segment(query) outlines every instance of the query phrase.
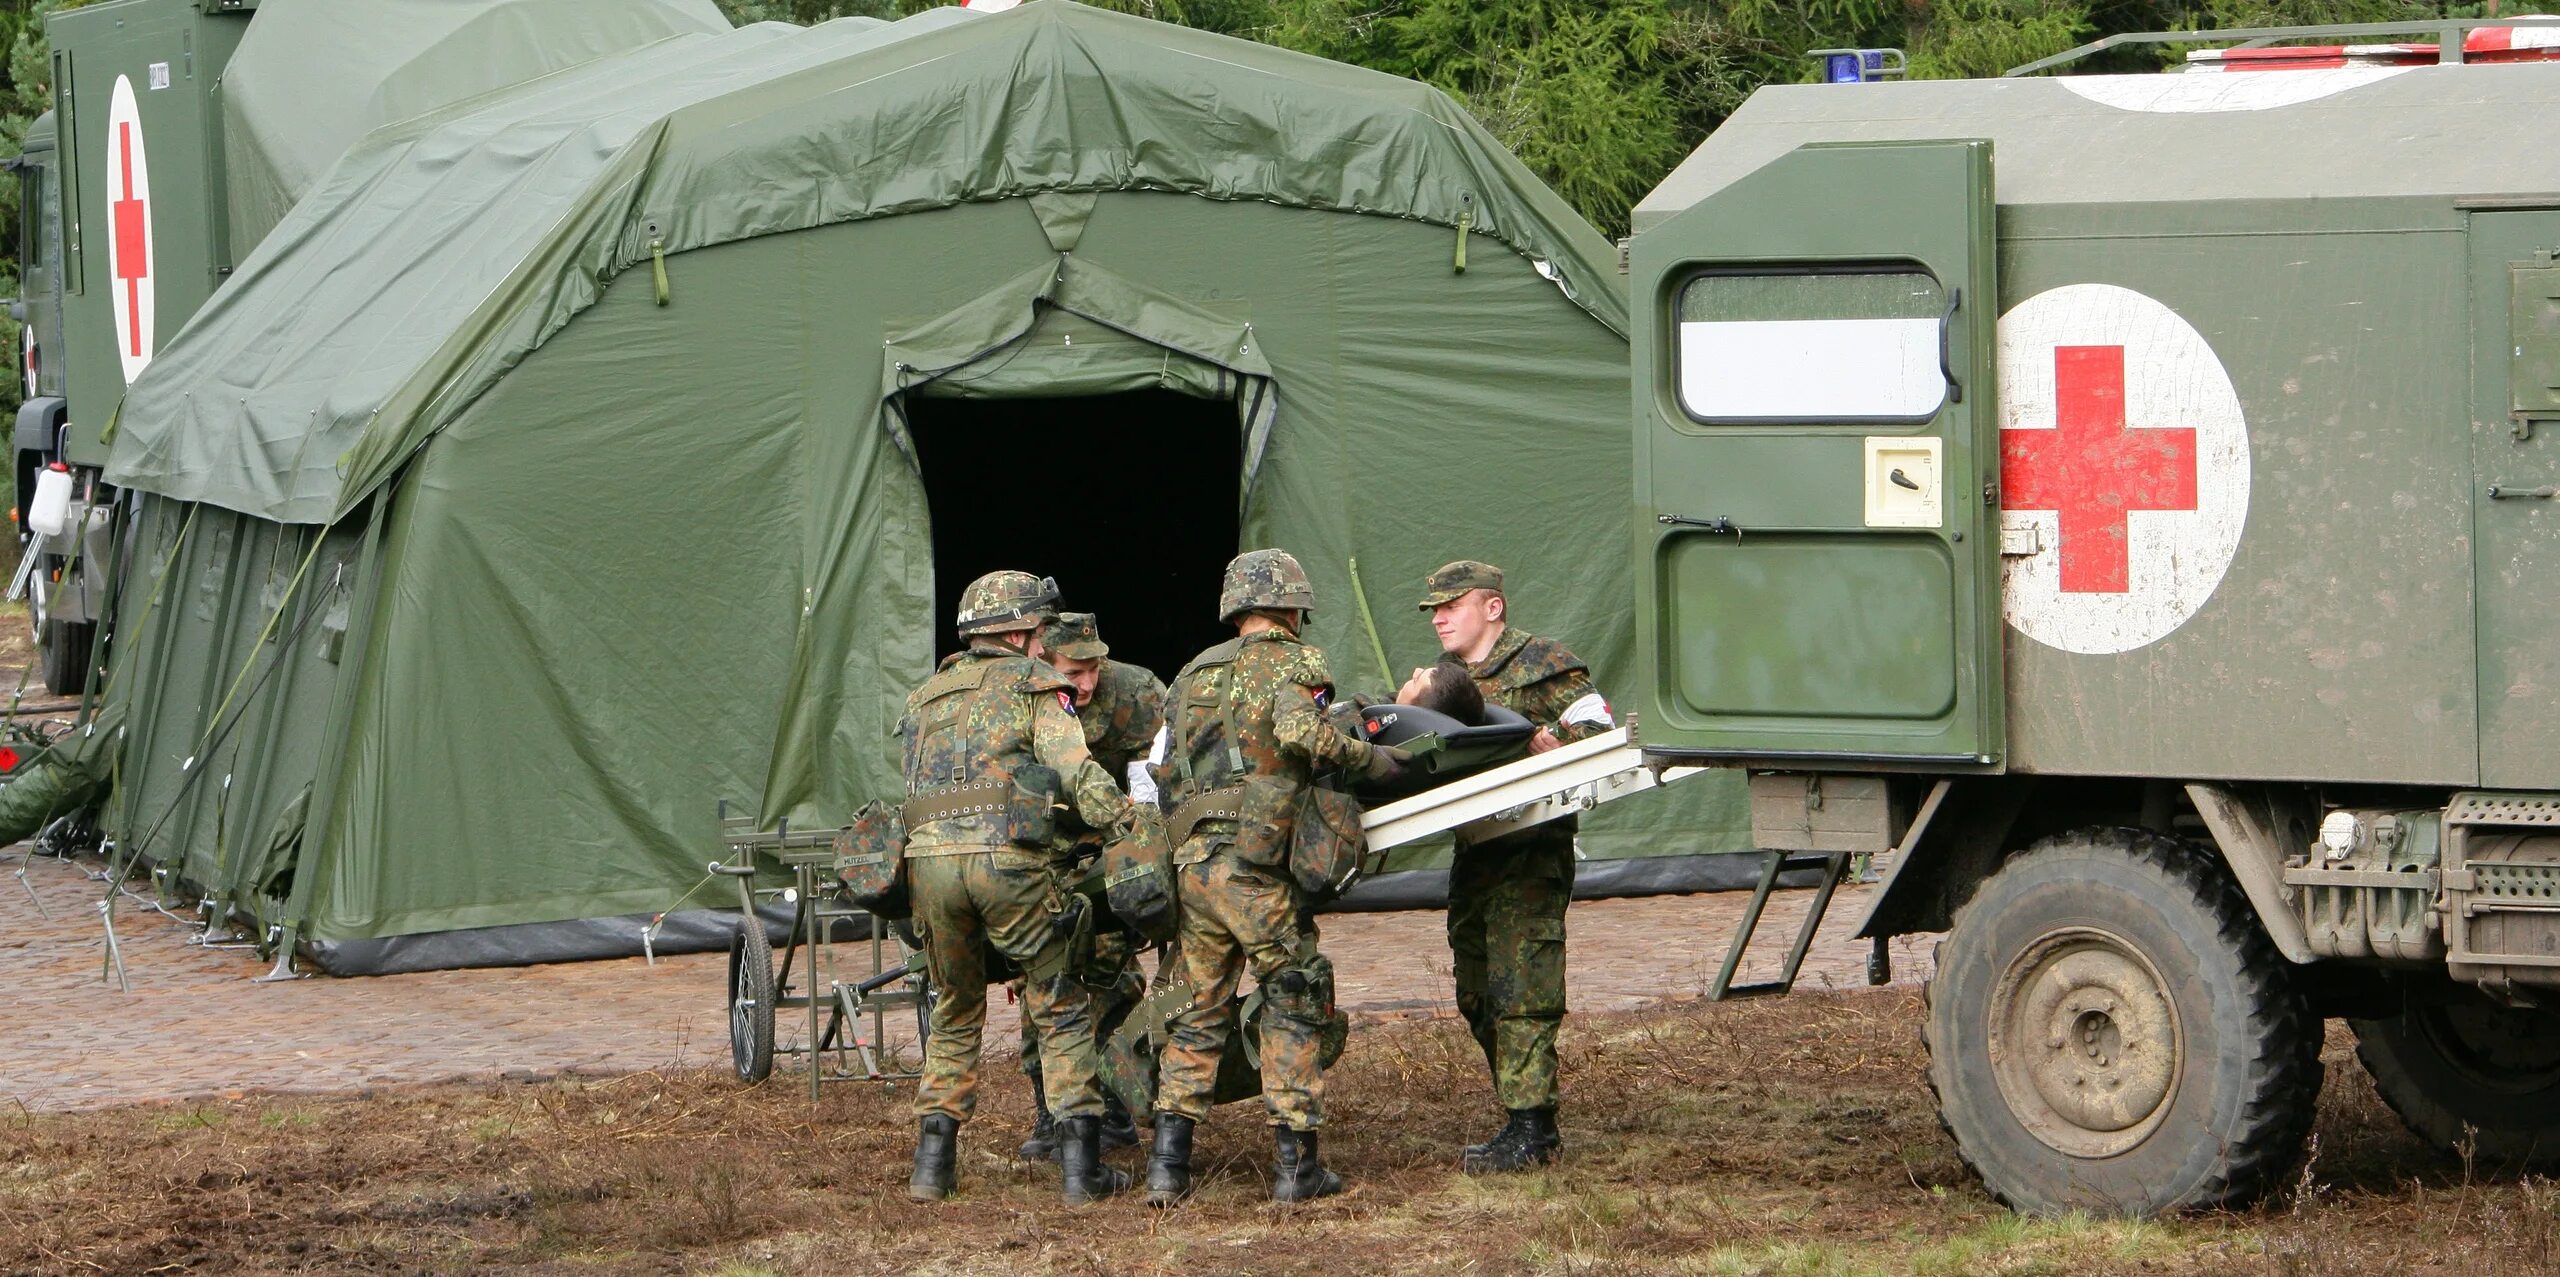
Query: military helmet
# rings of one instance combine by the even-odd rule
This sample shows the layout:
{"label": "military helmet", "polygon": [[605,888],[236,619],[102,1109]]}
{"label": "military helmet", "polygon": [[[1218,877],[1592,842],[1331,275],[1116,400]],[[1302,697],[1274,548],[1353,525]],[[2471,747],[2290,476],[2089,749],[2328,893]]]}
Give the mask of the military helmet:
{"label": "military helmet", "polygon": [[1258,549],[1235,557],[1225,570],[1220,597],[1220,621],[1231,622],[1244,613],[1256,610],[1294,610],[1311,613],[1315,606],[1315,596],[1308,576],[1295,558],[1283,549]]}
{"label": "military helmet", "polygon": [[1010,570],[991,572],[977,579],[963,592],[957,615],[957,632],[964,636],[1034,630],[1054,618],[1058,591],[1055,580]]}

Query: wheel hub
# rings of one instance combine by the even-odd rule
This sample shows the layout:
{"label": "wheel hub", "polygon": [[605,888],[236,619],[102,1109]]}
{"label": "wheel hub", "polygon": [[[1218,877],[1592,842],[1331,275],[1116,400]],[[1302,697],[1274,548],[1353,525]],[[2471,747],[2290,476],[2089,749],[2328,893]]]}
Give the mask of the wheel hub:
{"label": "wheel hub", "polygon": [[2025,947],[2002,976],[1992,1013],[1990,1053],[1994,1075],[2007,1106],[2029,1133],[2057,1151],[2083,1158],[2115,1155],[2139,1145],[2165,1116],[2179,1076],[2183,1042],[2176,1009],[2157,970],[2128,942],[2100,928],[2070,927],[2050,931]]}

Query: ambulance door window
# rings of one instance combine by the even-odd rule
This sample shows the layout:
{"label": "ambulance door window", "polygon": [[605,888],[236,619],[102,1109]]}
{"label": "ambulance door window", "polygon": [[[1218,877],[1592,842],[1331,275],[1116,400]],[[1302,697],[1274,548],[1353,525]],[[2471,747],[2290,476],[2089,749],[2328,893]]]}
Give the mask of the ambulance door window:
{"label": "ambulance door window", "polygon": [[1711,424],[1926,421],[1936,414],[1947,395],[1943,329],[1950,308],[1937,280],[1919,270],[1882,270],[1704,274],[1685,284],[1678,297],[1677,386],[1682,407],[1695,421]]}

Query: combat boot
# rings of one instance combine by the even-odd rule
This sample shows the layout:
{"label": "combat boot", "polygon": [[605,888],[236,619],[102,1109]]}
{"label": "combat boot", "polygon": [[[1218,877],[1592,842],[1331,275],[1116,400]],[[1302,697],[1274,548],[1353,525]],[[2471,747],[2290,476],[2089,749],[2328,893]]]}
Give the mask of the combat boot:
{"label": "combat boot", "polygon": [[1485,1157],[1499,1144],[1516,1136],[1516,1130],[1524,1121],[1521,1110],[1505,1110],[1506,1119],[1495,1135],[1482,1142],[1465,1146],[1462,1152],[1462,1161],[1472,1161]]}
{"label": "combat boot", "polygon": [[1343,1180],[1321,1164],[1316,1131],[1297,1131],[1285,1126],[1275,1126],[1275,1157],[1272,1196],[1275,1202],[1296,1203],[1341,1193],[1344,1188]]}
{"label": "combat boot", "polygon": [[926,1202],[942,1201],[954,1190],[956,1174],[956,1140],[959,1122],[945,1113],[924,1116],[919,1122],[919,1135],[909,1187],[911,1199]]}
{"label": "combat boot", "polygon": [[1026,1161],[1054,1161],[1059,1159],[1059,1138],[1057,1120],[1045,1102],[1045,1091],[1038,1073],[1029,1074],[1034,1087],[1035,1125],[1029,1136],[1020,1146],[1019,1155]]}
{"label": "combat boot", "polygon": [[1104,1153],[1140,1146],[1141,1139],[1129,1110],[1118,1094],[1105,1087],[1104,1092],[1104,1111],[1101,1118],[1101,1148]]}
{"label": "combat boot", "polygon": [[1061,1154],[1064,1200],[1068,1206],[1082,1206],[1124,1191],[1132,1185],[1128,1172],[1102,1164],[1100,1148],[1100,1118],[1091,1116],[1059,1119],[1058,1142]]}
{"label": "combat boot", "polygon": [[[1035,1128],[1019,1149],[1020,1155],[1026,1161],[1061,1161],[1062,1145],[1058,1121],[1046,1105],[1044,1095],[1035,1090]],[[1100,1120],[1101,1150],[1105,1153],[1138,1146],[1141,1141],[1128,1110],[1116,1095],[1105,1090],[1105,1110]]]}
{"label": "combat boot", "polygon": [[1462,1158],[1462,1168],[1466,1174],[1505,1173],[1526,1170],[1533,1166],[1552,1163],[1561,1152],[1561,1138],[1555,1122],[1556,1109],[1550,1106],[1535,1109],[1511,1110],[1506,1126],[1487,1144],[1469,1147]]}
{"label": "combat boot", "polygon": [[1160,1111],[1155,1118],[1154,1137],[1146,1174],[1146,1201],[1150,1206],[1169,1207],[1188,1197],[1191,1191],[1190,1167],[1195,1123],[1193,1118]]}

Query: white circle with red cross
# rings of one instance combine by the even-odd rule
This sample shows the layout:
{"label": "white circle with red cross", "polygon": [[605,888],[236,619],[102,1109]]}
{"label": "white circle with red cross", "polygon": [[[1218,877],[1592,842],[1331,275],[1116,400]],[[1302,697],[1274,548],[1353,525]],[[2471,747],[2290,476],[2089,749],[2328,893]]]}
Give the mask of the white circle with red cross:
{"label": "white circle with red cross", "polygon": [[119,75],[114,82],[107,120],[106,170],[109,280],[118,355],[124,382],[131,383],[151,361],[156,348],[156,304],[153,275],[155,255],[150,212],[150,185],[142,127],[131,79]]}
{"label": "white circle with red cross", "polygon": [[2108,284],[2074,284],[2039,293],[2009,310],[1999,321],[2004,603],[2008,623],[2037,643],[2073,653],[2106,654],[2143,648],[2178,629],[2201,609],[2220,584],[2239,544],[2249,504],[2251,456],[2242,405],[2227,372],[2202,334],[2170,308],[2141,292]]}

